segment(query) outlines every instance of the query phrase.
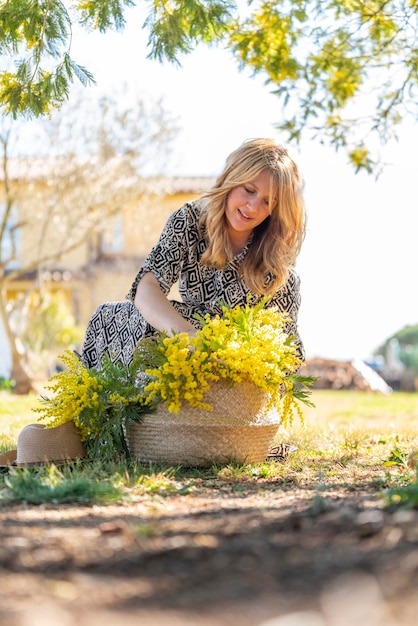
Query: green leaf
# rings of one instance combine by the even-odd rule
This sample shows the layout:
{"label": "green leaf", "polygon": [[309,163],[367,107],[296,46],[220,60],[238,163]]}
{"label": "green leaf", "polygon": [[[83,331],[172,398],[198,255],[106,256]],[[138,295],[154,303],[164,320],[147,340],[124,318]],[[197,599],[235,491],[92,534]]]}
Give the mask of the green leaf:
{"label": "green leaf", "polygon": [[233,13],[237,5],[231,0],[173,0],[168,3],[161,0],[153,0],[151,10],[142,27],[149,29],[148,46],[151,50],[148,56],[161,62],[165,60],[179,64],[179,55],[189,53],[198,42],[202,41],[209,44],[222,38],[231,26]]}
{"label": "green leaf", "polygon": [[123,29],[125,25],[125,19],[124,12],[126,8],[135,6],[136,2],[132,0],[77,0],[74,7],[80,11],[80,23],[85,26],[94,28],[102,32],[112,29],[119,31]]}

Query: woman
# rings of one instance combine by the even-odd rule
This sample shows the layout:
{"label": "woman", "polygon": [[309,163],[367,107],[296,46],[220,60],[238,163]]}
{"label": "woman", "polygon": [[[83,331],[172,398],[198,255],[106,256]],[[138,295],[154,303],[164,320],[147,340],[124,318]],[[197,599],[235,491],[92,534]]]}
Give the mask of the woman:
{"label": "woman", "polygon": [[[194,315],[206,313],[221,313],[220,302],[231,306],[244,305],[249,297],[252,304],[269,295],[268,305],[289,314],[291,319],[287,331],[296,336],[303,359],[303,346],[297,332],[297,317],[300,304],[299,279],[293,268],[305,234],[305,212],[302,194],[302,180],[297,167],[285,148],[272,140],[260,138],[246,141],[228,157],[224,169],[211,189],[197,200],[186,203],[169,218],[157,243],[149,254],[135,279],[127,296],[129,302],[107,303],[99,306],[89,321],[82,350],[83,363],[88,367],[100,367],[103,352],[108,352],[112,359],[130,363],[135,346],[141,338],[154,335],[156,331],[195,333],[199,324]],[[177,280],[182,302],[172,301],[166,296]]]}

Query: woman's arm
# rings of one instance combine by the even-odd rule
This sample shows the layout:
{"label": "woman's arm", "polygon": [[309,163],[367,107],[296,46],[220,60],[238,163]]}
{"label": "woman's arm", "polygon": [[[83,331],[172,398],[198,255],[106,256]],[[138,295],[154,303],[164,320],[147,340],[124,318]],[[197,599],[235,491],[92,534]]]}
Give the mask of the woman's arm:
{"label": "woman's arm", "polygon": [[179,314],[162,291],[156,278],[152,272],[146,272],[138,283],[135,296],[134,303],[147,322],[156,329],[162,331],[166,331],[170,337],[175,332],[186,332],[192,335],[196,333],[196,328]]}

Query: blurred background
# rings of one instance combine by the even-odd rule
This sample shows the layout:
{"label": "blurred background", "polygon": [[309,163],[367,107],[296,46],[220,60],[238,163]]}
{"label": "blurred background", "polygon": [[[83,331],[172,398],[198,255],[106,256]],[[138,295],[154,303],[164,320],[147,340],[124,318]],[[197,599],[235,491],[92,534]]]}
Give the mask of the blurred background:
{"label": "blurred background", "polygon": [[[5,378],[23,376],[21,355],[29,351],[29,359],[23,368],[38,375],[54,372],[64,346],[79,346],[87,319],[101,301],[123,299],[142,259],[157,238],[168,214],[206,189],[223,166],[226,156],[248,137],[269,136],[282,140],[275,127],[281,116],[280,103],[260,78],[240,70],[227,50],[200,47],[182,59],[181,67],[147,59],[146,33],[141,29],[144,14],[141,7],[128,10],[125,31],[101,34],[75,28],[71,56],[94,74],[96,86],[73,89],[69,103],[46,119],[11,124],[3,118],[2,146],[8,170],[3,176],[2,211],[15,214],[2,241],[2,260],[10,256],[4,275],[6,282],[2,305],[9,327],[0,328],[0,374]],[[356,174],[346,155],[307,137],[297,146],[289,146],[304,175],[309,230],[297,266],[302,282],[302,302],[299,325],[308,358],[366,363],[381,374],[396,387],[405,368],[418,369],[416,284],[418,215],[415,189],[417,126],[405,123],[400,127],[399,140],[388,144],[381,153],[385,166],[379,176],[362,172]]]}

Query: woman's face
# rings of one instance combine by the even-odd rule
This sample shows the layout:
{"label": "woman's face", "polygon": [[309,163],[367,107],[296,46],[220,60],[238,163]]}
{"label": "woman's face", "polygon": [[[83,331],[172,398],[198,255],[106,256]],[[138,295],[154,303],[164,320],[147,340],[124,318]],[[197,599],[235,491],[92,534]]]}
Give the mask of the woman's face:
{"label": "woman's face", "polygon": [[236,240],[240,238],[247,239],[255,228],[265,220],[270,214],[269,202],[270,184],[270,178],[268,170],[264,170],[256,177],[247,182],[232,189],[228,195],[225,213],[228,226],[228,231],[232,240]]}

